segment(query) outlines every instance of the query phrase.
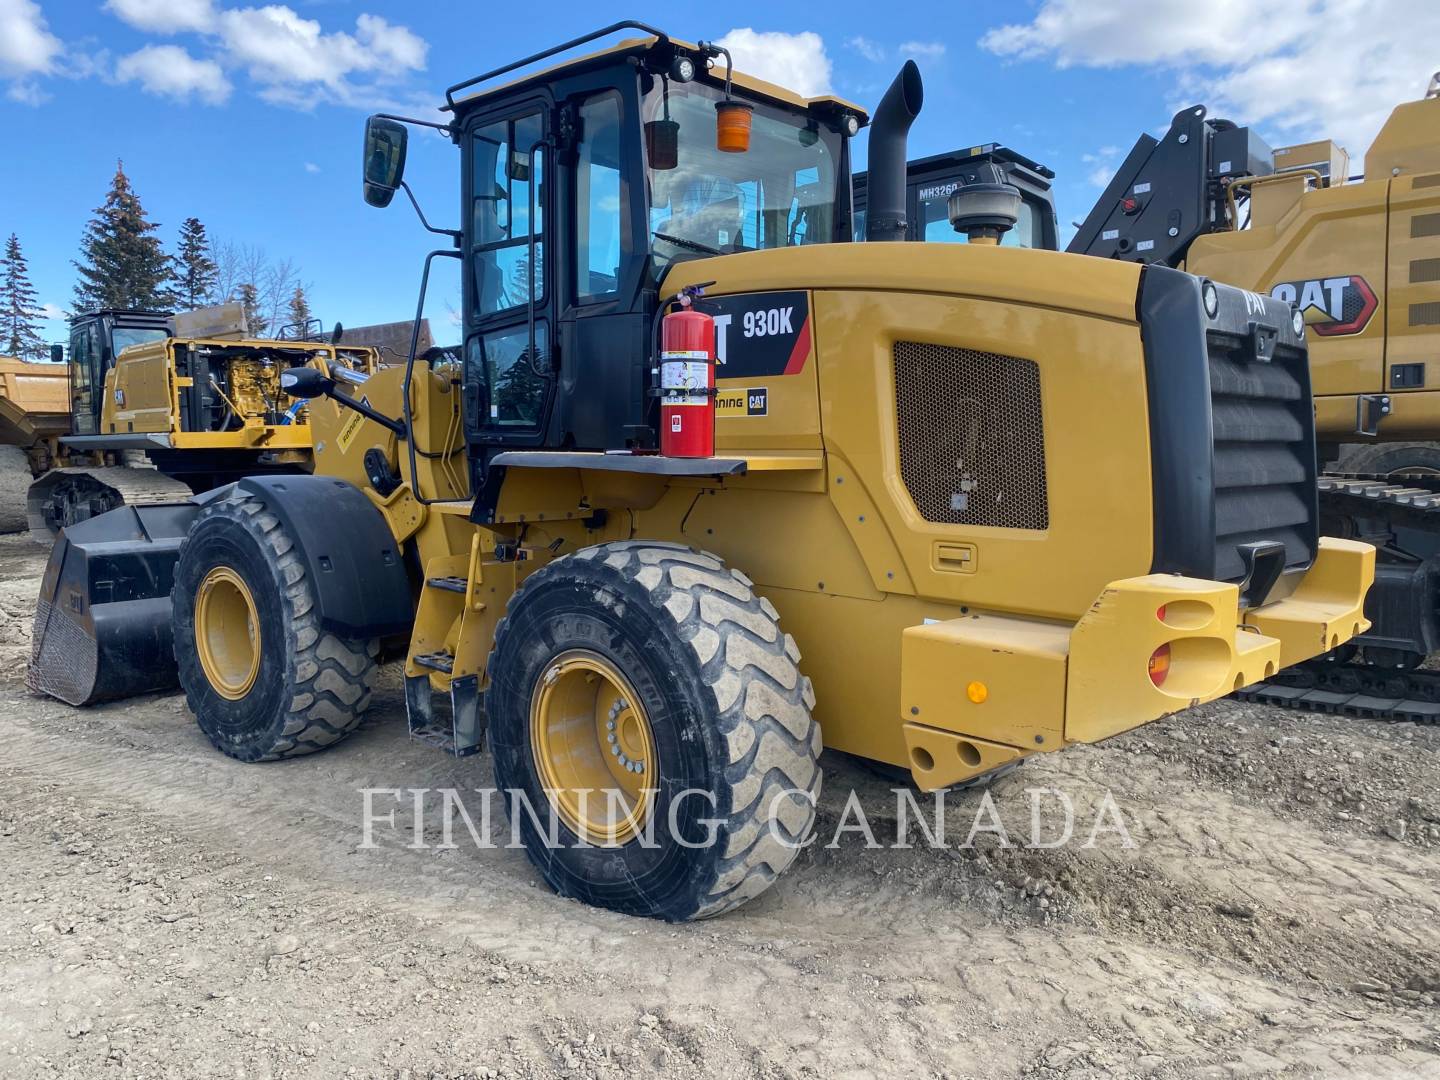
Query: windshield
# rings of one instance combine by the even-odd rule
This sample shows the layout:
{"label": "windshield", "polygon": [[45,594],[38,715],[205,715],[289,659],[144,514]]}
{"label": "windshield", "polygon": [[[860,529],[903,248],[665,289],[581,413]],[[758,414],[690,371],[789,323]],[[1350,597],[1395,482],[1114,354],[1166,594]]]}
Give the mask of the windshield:
{"label": "windshield", "polygon": [[[658,79],[644,99],[652,250],[660,258],[669,259],[834,241],[834,215],[841,136],[805,113],[754,102],[750,148],[744,153],[724,153],[716,148],[716,103],[724,99],[722,90],[696,82],[683,84]],[[672,168],[662,168],[668,155],[655,149],[667,118],[675,126],[677,145]]]}
{"label": "windshield", "polygon": [[130,346],[162,340],[169,335],[164,328],[115,328],[112,333],[112,346],[116,357]]}

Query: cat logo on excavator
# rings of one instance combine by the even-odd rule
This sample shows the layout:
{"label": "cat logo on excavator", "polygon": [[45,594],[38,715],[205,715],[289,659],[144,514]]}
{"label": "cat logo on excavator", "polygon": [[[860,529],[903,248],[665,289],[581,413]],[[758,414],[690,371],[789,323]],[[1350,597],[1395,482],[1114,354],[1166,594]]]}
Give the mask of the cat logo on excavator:
{"label": "cat logo on excavator", "polygon": [[1272,297],[1298,305],[1306,322],[1315,333],[1322,336],[1341,336],[1361,333],[1369,323],[1378,306],[1377,295],[1362,276],[1350,275],[1276,283],[1269,292]]}

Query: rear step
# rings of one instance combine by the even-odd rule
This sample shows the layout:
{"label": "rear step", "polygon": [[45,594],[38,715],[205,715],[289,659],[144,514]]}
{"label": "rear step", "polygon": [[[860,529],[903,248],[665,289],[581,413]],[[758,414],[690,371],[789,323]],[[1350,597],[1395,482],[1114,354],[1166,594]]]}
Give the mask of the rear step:
{"label": "rear step", "polygon": [[[435,709],[430,674],[405,677],[405,696],[408,726],[411,737],[457,757],[471,756],[483,749],[485,722],[481,706],[478,676],[472,675],[449,679],[449,721]],[[454,657],[447,652],[414,656],[415,665],[446,675],[453,671]]]}
{"label": "rear step", "polygon": [[465,577],[453,576],[431,578],[426,581],[429,587],[462,594],[466,592],[468,583]]}

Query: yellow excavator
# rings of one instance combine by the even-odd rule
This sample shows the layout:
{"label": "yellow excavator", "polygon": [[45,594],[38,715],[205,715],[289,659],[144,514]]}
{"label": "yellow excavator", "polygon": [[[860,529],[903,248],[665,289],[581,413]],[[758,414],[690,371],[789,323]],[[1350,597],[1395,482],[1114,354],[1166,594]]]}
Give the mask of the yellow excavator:
{"label": "yellow excavator", "polygon": [[375,349],[320,340],[252,339],[246,334],[238,303],[183,313],[100,309],[71,319],[68,363],[13,365],[1,369],[0,411],[6,443],[22,448],[26,457],[7,462],[5,511],[15,529],[26,521],[36,539],[47,543],[65,527],[123,505],[150,505],[182,500],[243,475],[308,471],[312,448],[306,403],[286,396],[278,385],[281,370],[319,360],[360,382],[379,365]]}
{"label": "yellow excavator", "polygon": [[[383,207],[402,189],[410,129],[437,130],[459,150],[462,222],[426,260],[417,317],[447,266],[463,284],[455,343],[350,385],[322,362],[281,373],[282,390],[310,402],[314,475],[248,477],[179,504],[123,508],[67,528],[52,552],[37,616],[32,685],[78,703],[178,680],[201,729],[220,751],[245,762],[315,753],[354,732],[371,701],[381,654],[400,650],[410,734],[462,757],[489,747],[495,780],[538,872],[560,893],[621,912],[676,920],[718,915],[765,891],[791,862],[814,822],[822,745],[907,770],[923,790],[941,789],[1038,754],[1101,740],[1256,682],[1362,633],[1374,548],[1319,533],[1305,327],[1290,306],[1178,271],[1001,246],[905,244],[906,137],[924,96],[918,69],[907,63],[873,113],[833,96],[807,98],[732,69],[725,49],[626,21],[450,86],[439,121],[372,116],[364,134],[364,198]],[[869,123],[868,244],[854,244],[850,141]],[[1283,468],[1264,485],[1235,486],[1257,442]],[[577,57],[582,45],[635,35]]]}
{"label": "yellow excavator", "polygon": [[[1150,265],[1174,266],[1296,306],[1307,325],[1319,452],[1326,469],[1317,481],[1325,530],[1373,543],[1381,554],[1367,609],[1373,629],[1344,648],[1286,672],[1254,693],[1259,700],[1323,711],[1440,724],[1440,676],[1421,667],[1440,646],[1440,381],[1440,80],[1437,75],[1423,99],[1397,105],[1364,156],[1364,175],[1351,175],[1347,152],[1328,140],[1271,150],[1253,130],[1210,116],[1202,105],[1179,111],[1165,137],[1141,136],[1069,246],[1070,251]],[[1251,467],[1257,480],[1273,471],[1259,452]]]}

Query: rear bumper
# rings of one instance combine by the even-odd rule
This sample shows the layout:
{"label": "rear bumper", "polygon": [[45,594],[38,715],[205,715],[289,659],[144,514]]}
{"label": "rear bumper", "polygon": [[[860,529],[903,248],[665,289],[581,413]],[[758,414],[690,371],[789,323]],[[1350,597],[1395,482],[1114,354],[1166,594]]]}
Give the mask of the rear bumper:
{"label": "rear bumper", "polygon": [[[1375,549],[1361,542],[1322,538],[1314,564],[1290,597],[1242,612],[1237,585],[1171,575],[1154,574],[1110,583],[1074,626],[1037,622],[1005,616],[975,615],[908,628],[902,633],[901,716],[914,777],[922,790],[948,786],[1030,754],[1103,739],[1271,677],[1280,669],[1328,651],[1369,629],[1363,613],[1365,595],[1374,579]],[[1169,645],[1170,671],[1158,687],[1149,675],[1149,660],[1157,649]]]}

